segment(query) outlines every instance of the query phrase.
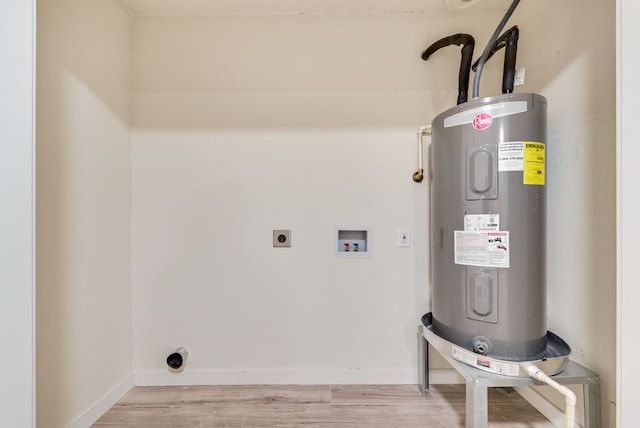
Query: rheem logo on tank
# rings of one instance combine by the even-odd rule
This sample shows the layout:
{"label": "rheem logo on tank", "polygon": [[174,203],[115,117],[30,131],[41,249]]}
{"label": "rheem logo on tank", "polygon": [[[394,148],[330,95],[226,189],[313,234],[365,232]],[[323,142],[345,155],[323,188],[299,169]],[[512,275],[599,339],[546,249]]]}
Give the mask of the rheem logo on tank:
{"label": "rheem logo on tank", "polygon": [[479,113],[473,118],[472,125],[476,130],[482,130],[486,129],[491,126],[493,119],[490,113],[484,112]]}

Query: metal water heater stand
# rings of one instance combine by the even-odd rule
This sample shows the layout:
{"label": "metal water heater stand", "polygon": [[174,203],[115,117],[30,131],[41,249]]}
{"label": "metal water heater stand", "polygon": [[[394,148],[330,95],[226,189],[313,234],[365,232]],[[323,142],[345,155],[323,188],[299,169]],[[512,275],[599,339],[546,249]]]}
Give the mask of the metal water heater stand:
{"label": "metal water heater stand", "polygon": [[423,318],[423,323],[418,328],[418,363],[419,387],[422,394],[427,396],[429,391],[429,344],[464,378],[466,386],[466,428],[488,428],[488,387],[521,387],[543,385],[544,383],[530,377],[526,372],[526,366],[533,363],[551,373],[557,373],[551,378],[560,385],[583,385],[583,397],[585,428],[601,428],[600,379],[598,374],[569,359],[570,347],[554,333],[548,332],[547,352],[541,360],[530,362],[513,362],[484,357],[467,351],[437,336],[431,329],[431,314],[427,313]]}

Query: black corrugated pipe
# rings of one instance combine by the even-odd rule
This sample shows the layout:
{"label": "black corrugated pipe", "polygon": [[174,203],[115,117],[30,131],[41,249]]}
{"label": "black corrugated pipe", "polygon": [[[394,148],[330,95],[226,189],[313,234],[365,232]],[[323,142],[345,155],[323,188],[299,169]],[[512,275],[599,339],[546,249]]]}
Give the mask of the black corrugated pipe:
{"label": "black corrugated pipe", "polygon": [[512,3],[494,32],[485,48],[477,66],[474,78],[472,97],[475,99],[479,97],[479,88],[480,80],[483,68],[489,56],[489,54],[496,43],[499,35],[502,30],[518,5],[521,0],[513,0]]}
{"label": "black corrugated pipe", "polygon": [[[517,26],[513,26],[499,37],[494,45],[487,58],[487,62],[497,51],[505,47],[505,56],[503,72],[502,93],[512,93],[514,88],[514,84],[517,50],[517,44],[519,36],[519,30]],[[470,68],[475,72],[479,62],[479,58]]]}
{"label": "black corrugated pipe", "polygon": [[457,104],[461,104],[467,101],[468,97],[468,90],[469,84],[471,63],[473,58],[473,52],[475,44],[475,40],[471,35],[459,33],[441,39],[431,45],[422,54],[422,59],[426,61],[434,53],[441,48],[452,45],[462,46],[461,55],[461,59],[458,82],[458,93]]}

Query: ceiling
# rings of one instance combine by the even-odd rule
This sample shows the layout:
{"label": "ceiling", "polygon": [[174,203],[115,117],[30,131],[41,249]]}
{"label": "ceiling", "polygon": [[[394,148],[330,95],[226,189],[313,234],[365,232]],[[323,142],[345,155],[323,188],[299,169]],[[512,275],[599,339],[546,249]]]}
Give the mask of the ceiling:
{"label": "ceiling", "polygon": [[347,14],[370,13],[414,13],[437,12],[482,12],[490,10],[505,10],[511,2],[510,0],[119,0],[132,16],[185,15],[261,14]]}

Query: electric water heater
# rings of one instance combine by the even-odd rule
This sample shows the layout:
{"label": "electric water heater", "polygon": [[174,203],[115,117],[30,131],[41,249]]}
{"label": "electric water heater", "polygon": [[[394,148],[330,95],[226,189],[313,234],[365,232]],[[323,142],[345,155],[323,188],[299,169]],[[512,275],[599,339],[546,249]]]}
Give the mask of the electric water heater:
{"label": "electric water heater", "polygon": [[432,294],[433,331],[440,337],[476,353],[510,361],[536,360],[543,357],[547,348],[545,256],[546,240],[546,100],[541,94],[507,94],[471,100],[441,113],[432,122],[430,169],[431,180]]}

